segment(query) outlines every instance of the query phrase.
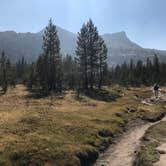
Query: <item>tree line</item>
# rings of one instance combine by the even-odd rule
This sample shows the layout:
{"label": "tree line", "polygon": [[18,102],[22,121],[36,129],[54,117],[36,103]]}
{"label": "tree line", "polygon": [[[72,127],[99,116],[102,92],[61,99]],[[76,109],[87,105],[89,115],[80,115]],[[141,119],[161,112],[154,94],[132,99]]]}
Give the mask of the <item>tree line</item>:
{"label": "tree line", "polygon": [[[11,65],[12,69],[10,71],[10,60],[6,57],[4,52],[2,52],[0,70],[1,68],[1,87],[5,93],[7,89],[7,86],[11,84],[14,85],[18,83],[22,83],[26,84],[29,88],[38,87],[42,91],[47,93],[50,92],[60,92],[64,89],[80,89],[86,91],[95,87],[101,88],[103,81],[103,75],[104,69],[106,65],[107,53],[107,49],[104,41],[99,34],[97,28],[90,19],[87,24],[83,24],[82,28],[78,34],[77,46],[76,51],[76,57],[73,59],[71,55],[67,55],[63,58],[60,52],[60,41],[58,36],[56,27],[50,18],[49,23],[44,32],[43,39],[43,43],[42,47],[43,51],[39,57],[37,61],[31,64],[26,63],[25,59],[21,58],[17,63]],[[8,80],[12,78],[12,81]]]}
{"label": "tree line", "polygon": [[60,51],[60,42],[57,30],[51,19],[50,19],[48,24],[44,32],[43,39],[43,43],[42,47],[43,51],[36,62],[29,65],[23,57],[15,63],[11,63],[9,57],[8,59],[3,50],[0,59],[0,86],[5,94],[9,85],[14,86],[19,83],[27,85],[30,89],[37,88],[42,92],[45,93],[53,92],[58,93],[65,89],[76,89],[79,91],[87,92],[95,88],[99,89],[104,85],[116,84],[120,84],[124,86],[139,86],[143,84],[147,86],[159,81],[162,85],[166,83],[165,72],[166,74],[166,64],[159,61],[159,60],[156,54],[152,62],[148,57],[146,64],[140,60],[135,64],[131,59],[130,64],[124,63],[124,64],[111,67],[108,67],[107,62],[107,49],[106,45],[104,41],[100,35],[96,27],[91,19],[85,24],[84,23],[78,35],[77,40],[76,55],[73,59],[73,55],[67,55],[63,57]]}
{"label": "tree line", "polygon": [[134,63],[132,59],[131,59],[129,64],[125,63],[125,62],[121,65],[117,65],[117,66],[112,68],[110,72],[111,82],[111,83],[116,84],[120,84],[126,86],[139,86],[143,85],[148,86],[158,83],[161,85],[165,85],[166,83],[166,76],[165,78],[166,70],[166,63],[162,62],[160,62],[156,54],[153,59],[154,60],[150,60],[150,58],[147,58],[146,62],[144,62],[140,60],[135,63]]}

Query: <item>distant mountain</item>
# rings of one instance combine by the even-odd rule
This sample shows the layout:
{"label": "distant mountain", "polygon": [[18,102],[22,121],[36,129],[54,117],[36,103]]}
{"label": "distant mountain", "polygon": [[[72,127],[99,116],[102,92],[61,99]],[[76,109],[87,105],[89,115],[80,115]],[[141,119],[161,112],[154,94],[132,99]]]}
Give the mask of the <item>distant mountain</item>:
{"label": "distant mountain", "polygon": [[[122,32],[115,33],[111,34],[106,34],[102,35],[103,39],[104,39],[108,49],[108,61],[110,65],[119,64],[123,63],[124,61],[128,62],[131,58],[136,61],[140,59],[145,60],[149,57],[151,58],[153,57],[155,53],[159,56],[161,61],[165,61],[166,63],[166,51],[162,51],[153,49],[146,49],[133,42],[127,37],[126,33],[122,31]],[[9,57],[14,61],[18,59],[23,56],[30,62],[35,61],[41,52],[42,54],[42,37],[44,30],[41,31],[37,33],[17,33],[13,31],[10,31],[0,32],[0,51],[4,50]],[[63,55],[67,54],[67,53],[72,55],[75,56],[76,40],[77,42],[77,35],[73,33],[61,28],[57,26],[58,34],[60,39],[61,47],[61,52]]]}
{"label": "distant mountain", "polygon": [[[41,55],[42,51],[42,37],[44,30],[41,31],[37,33],[29,33],[31,32],[25,33],[17,33],[13,31],[10,31],[0,32],[0,51],[4,50],[9,57],[13,60],[16,61],[14,60],[18,59],[23,56],[30,62],[36,60],[40,53]],[[69,53],[69,54],[73,55],[75,51],[76,41],[77,36],[74,34],[63,29],[59,27],[57,27],[58,34],[60,39],[61,46],[61,50],[62,54],[66,54]]]}
{"label": "distant mountain", "polygon": [[[60,43],[61,51],[62,54],[71,54],[71,55],[75,54],[76,43],[77,39],[77,35],[64,29],[57,26],[58,35],[60,39]],[[41,32],[37,33],[37,35],[39,35],[42,42],[42,38],[44,31],[43,29]],[[43,44],[40,44],[40,48],[41,46]]]}
{"label": "distant mountain", "polygon": [[17,33],[13,31],[6,31],[4,32],[0,32],[0,51],[4,50],[9,57],[13,60],[15,60],[21,57],[22,56],[26,57],[29,61],[30,60],[36,59],[36,58],[39,54],[41,51],[41,36],[37,34],[31,33]]}
{"label": "distant mountain", "polygon": [[166,63],[166,51],[162,51],[153,49],[147,49],[143,48],[137,44],[133,42],[129,39],[124,31],[121,32],[120,32],[112,34],[106,34],[102,35],[102,36],[106,43],[108,49],[108,53],[109,57],[108,58],[109,64],[120,64],[126,61],[127,63],[132,59],[135,61],[141,60],[146,61],[147,57],[148,57],[153,60],[154,54],[157,54],[159,57],[161,61],[165,61]]}
{"label": "distant mountain", "polygon": [[107,47],[111,49],[132,49],[130,50],[139,49],[143,49],[140,46],[129,40],[129,39],[124,31],[120,32],[111,34],[106,34],[102,35],[103,38],[107,44]]}

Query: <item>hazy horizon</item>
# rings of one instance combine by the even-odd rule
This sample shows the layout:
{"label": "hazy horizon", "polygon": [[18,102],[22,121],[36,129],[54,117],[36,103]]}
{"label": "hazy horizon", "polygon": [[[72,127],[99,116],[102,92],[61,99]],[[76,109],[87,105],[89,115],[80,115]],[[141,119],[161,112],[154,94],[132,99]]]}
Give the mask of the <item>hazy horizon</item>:
{"label": "hazy horizon", "polygon": [[60,0],[62,1],[54,0],[49,0],[45,1],[35,0],[36,1],[30,0],[29,1],[15,0],[11,1],[7,0],[1,0],[0,10],[2,14],[0,16],[0,31],[6,31],[10,30],[18,32],[38,32],[44,28],[48,23],[49,18],[51,17],[56,25],[64,29],[74,33],[77,33],[80,29],[83,23],[88,21],[91,17],[101,34],[110,33],[114,33],[122,31],[125,31],[127,35],[131,40],[145,48],[154,48],[159,49],[166,50],[166,37],[166,29],[165,31],[166,23],[165,17],[166,11],[166,2],[163,0],[154,1],[156,0],[147,0],[146,2],[143,0],[128,0],[124,1],[118,0],[105,0],[101,1],[93,0]]}

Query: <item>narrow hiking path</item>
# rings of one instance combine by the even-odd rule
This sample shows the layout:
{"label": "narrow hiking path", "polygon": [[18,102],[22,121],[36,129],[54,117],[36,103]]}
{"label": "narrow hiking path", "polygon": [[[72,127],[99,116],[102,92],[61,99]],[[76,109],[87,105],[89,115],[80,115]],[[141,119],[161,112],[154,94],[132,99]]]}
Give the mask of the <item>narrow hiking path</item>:
{"label": "narrow hiking path", "polygon": [[157,148],[157,150],[162,151],[165,153],[165,154],[161,154],[160,156],[160,160],[158,162],[154,163],[154,166],[165,166],[166,165],[166,143],[163,143],[162,145]]}
{"label": "narrow hiking path", "polygon": [[[96,166],[132,166],[132,164],[135,158],[135,152],[136,150],[139,146],[141,142],[141,140],[140,140],[143,136],[148,128],[151,126],[156,124],[160,122],[161,121],[154,123],[143,124],[140,126],[135,127],[125,133],[117,143],[106,151],[105,153],[100,156],[95,165]],[[166,117],[162,119],[162,121],[166,121]]]}
{"label": "narrow hiking path", "polygon": [[[141,143],[141,139],[149,127],[154,125],[162,121],[166,121],[166,117],[163,118],[163,119],[157,122],[153,123],[140,123],[132,127],[126,132],[123,134],[121,138],[118,139],[116,143],[109,148],[108,149],[107,151],[100,155],[99,159],[97,161],[94,166],[132,166],[133,162],[135,158],[137,148],[139,147]],[[155,166],[159,166],[161,165],[157,165]],[[162,160],[161,162],[163,162]],[[164,159],[165,161],[165,158]]]}

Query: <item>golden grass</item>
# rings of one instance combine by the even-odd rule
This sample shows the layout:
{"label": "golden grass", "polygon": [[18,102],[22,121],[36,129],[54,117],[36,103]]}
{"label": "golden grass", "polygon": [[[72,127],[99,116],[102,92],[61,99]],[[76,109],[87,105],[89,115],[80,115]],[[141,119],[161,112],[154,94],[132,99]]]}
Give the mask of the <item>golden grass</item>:
{"label": "golden grass", "polygon": [[[161,105],[151,106],[145,106],[140,102],[140,98],[134,95],[138,95],[143,98],[151,95],[149,90],[146,88],[133,88],[129,90],[124,89],[119,93],[123,93],[123,97],[119,98],[114,102],[106,102],[94,100],[87,97],[83,96],[81,101],[75,100],[75,93],[71,91],[66,92],[64,98],[56,97],[57,96],[37,99],[28,97],[29,93],[23,85],[17,85],[15,89],[11,89],[4,95],[0,97],[0,166],[27,166],[31,165],[36,166],[46,166],[81,165],[81,157],[89,153],[96,154],[104,143],[109,144],[112,140],[112,136],[122,132],[124,124],[132,119],[137,117],[140,113],[126,113],[125,111],[126,107],[146,108],[147,114],[150,112],[157,112],[161,107]],[[107,132],[113,135],[103,136],[99,135],[99,132]]]}

